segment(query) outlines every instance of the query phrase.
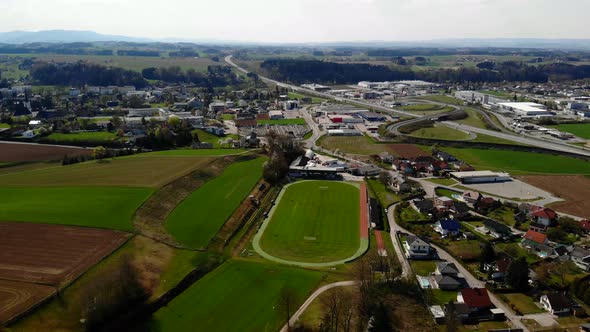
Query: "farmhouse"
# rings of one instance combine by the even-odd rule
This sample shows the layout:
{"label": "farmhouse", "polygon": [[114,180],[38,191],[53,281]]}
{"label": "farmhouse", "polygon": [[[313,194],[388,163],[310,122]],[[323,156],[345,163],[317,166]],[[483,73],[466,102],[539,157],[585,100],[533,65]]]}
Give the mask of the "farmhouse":
{"label": "farmhouse", "polygon": [[512,179],[508,173],[500,173],[489,171],[469,171],[465,172],[453,172],[449,174],[456,179],[465,184],[486,183],[491,183],[512,181]]}

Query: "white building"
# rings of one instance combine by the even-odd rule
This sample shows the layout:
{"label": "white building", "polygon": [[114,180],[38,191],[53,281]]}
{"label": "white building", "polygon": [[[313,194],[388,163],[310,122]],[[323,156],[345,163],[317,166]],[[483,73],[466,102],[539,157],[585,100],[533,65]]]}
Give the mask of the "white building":
{"label": "white building", "polygon": [[273,110],[275,111],[270,111],[268,112],[269,116],[270,119],[273,120],[284,119],[284,117],[283,112],[278,110]]}
{"label": "white building", "polygon": [[522,117],[537,117],[550,116],[554,115],[547,110],[546,106],[540,104],[529,102],[510,102],[508,103],[498,103],[498,105],[501,109],[506,111],[513,112],[515,116]]}
{"label": "white building", "polygon": [[489,171],[470,171],[466,172],[454,172],[450,173],[452,177],[457,179],[463,183],[469,184],[470,183],[491,183],[512,181],[512,179],[508,173],[495,172]]}

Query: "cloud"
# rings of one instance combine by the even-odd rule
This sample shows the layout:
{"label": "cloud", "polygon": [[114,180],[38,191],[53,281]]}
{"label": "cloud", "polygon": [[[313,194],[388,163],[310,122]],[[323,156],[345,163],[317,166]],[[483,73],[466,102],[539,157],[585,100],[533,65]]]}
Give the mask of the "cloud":
{"label": "cloud", "polygon": [[590,10],[590,1],[584,0],[342,0],[172,0],[165,1],[141,0],[0,0],[0,30],[86,29],[109,34],[121,34],[156,38],[173,37],[192,39],[209,38],[233,40],[303,42],[359,40],[420,40],[444,38],[513,37],[590,38],[590,30],[586,26],[587,14]]}

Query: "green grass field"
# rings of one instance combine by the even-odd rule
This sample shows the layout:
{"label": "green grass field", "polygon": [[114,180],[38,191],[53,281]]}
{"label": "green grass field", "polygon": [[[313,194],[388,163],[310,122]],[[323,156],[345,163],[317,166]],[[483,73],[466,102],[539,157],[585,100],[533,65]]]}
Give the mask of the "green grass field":
{"label": "green grass field", "polygon": [[0,128],[10,128],[10,125],[6,123],[0,123]]}
{"label": "green grass field", "polygon": [[571,124],[561,124],[556,126],[552,126],[550,127],[556,128],[561,131],[568,132],[577,136],[581,138],[590,139],[590,121],[589,123]]}
{"label": "green grass field", "polygon": [[294,261],[318,263],[340,260],[353,256],[360,246],[359,207],[360,192],[358,188],[349,184],[327,181],[307,181],[294,184],[288,187],[284,193],[261,239],[261,246],[265,252],[282,259]]}
{"label": "green grass field", "polygon": [[93,161],[66,166],[59,165],[54,167],[25,171],[14,174],[0,175],[0,186],[9,186],[45,187],[54,186],[59,187],[70,186],[118,186],[141,187],[159,187],[172,181],[176,178],[185,175],[191,171],[204,166],[213,159],[206,157],[170,157],[144,154],[105,160],[101,162]]}
{"label": "green grass field", "polygon": [[410,135],[414,137],[432,139],[450,140],[455,141],[459,141],[468,140],[470,137],[470,135],[464,132],[448,127],[442,125],[438,125],[438,126],[426,128],[421,128],[417,130],[412,132]]}
{"label": "green grass field", "polygon": [[296,310],[321,280],[322,273],[309,270],[299,269],[275,265],[240,261],[229,261],[204,277],[167,305],[155,313],[151,326],[151,331],[165,332],[180,331],[191,331],[197,329],[203,331],[236,331],[249,332],[278,331],[283,324],[285,315],[280,304],[280,295],[285,286],[294,291],[295,303],[292,313]]}
{"label": "green grass field", "polygon": [[133,230],[132,217],[135,211],[152,193],[152,189],[140,188],[79,187],[68,187],[66,188],[0,188],[0,220],[7,221],[19,221],[73,225],[124,230],[129,231]]}
{"label": "green grass field", "polygon": [[417,112],[433,112],[437,111],[441,112],[445,111],[451,111],[452,109],[453,108],[432,104],[413,104],[409,105],[400,107],[399,108],[406,111]]}
{"label": "green grass field", "polygon": [[411,260],[410,264],[412,268],[417,275],[424,276],[428,276],[435,272],[436,268],[436,263],[433,261],[421,261]]}
{"label": "green grass field", "polygon": [[568,157],[528,152],[484,149],[452,148],[444,147],[443,150],[468,163],[480,170],[487,169],[497,171],[504,171],[516,174],[534,173],[545,174],[590,174],[590,162],[582,160]]}
{"label": "green grass field", "polygon": [[290,99],[300,99],[308,97],[311,98],[312,102],[312,104],[319,104],[326,100],[318,97],[308,96],[307,96],[293,92],[288,92],[288,95]]}
{"label": "green grass field", "polygon": [[58,133],[53,133],[46,137],[51,141],[55,142],[68,143],[74,143],[80,141],[87,141],[100,143],[101,142],[109,142],[118,139],[116,133],[108,132],[82,132],[78,133],[72,133],[68,134]]}
{"label": "green grass field", "polygon": [[167,150],[151,152],[135,156],[135,157],[154,156],[218,156],[233,155],[243,153],[247,151],[243,149],[176,149],[174,150]]}
{"label": "green grass field", "polygon": [[239,136],[234,134],[230,134],[222,137],[217,136],[201,129],[196,129],[191,132],[194,134],[196,133],[198,135],[199,141],[204,142],[212,143],[214,148],[219,148],[230,147],[232,146],[222,146],[221,141],[227,140],[229,138],[234,139],[232,140],[237,141],[239,140]]}
{"label": "green grass field", "polygon": [[430,95],[426,96],[421,96],[416,98],[426,100],[442,103],[457,105],[463,105],[464,103],[462,100],[452,97],[444,95]]}
{"label": "green grass field", "polygon": [[260,125],[304,125],[306,124],[305,119],[301,118],[290,118],[292,119],[287,119],[267,120],[257,120],[257,124]]}
{"label": "green grass field", "polygon": [[262,165],[266,159],[261,157],[256,159],[236,163],[229,166],[221,175],[206,183],[187,198],[172,212],[166,221],[166,230],[180,242],[194,248],[204,248],[211,239],[253,188],[262,175]]}
{"label": "green grass field", "polygon": [[530,314],[541,313],[546,312],[537,306],[534,302],[532,298],[524,294],[520,293],[514,293],[510,294],[503,294],[499,297],[510,306],[517,310],[522,314]]}

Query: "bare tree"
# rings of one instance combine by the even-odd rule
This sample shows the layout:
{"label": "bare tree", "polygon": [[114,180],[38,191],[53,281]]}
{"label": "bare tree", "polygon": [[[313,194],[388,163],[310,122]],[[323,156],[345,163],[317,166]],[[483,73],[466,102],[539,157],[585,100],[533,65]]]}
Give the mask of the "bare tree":
{"label": "bare tree", "polygon": [[285,323],[287,326],[289,332],[291,329],[290,322],[291,316],[296,305],[296,292],[292,288],[288,286],[284,286],[281,290],[279,301],[279,305],[282,312],[285,316]]}

